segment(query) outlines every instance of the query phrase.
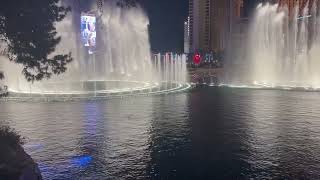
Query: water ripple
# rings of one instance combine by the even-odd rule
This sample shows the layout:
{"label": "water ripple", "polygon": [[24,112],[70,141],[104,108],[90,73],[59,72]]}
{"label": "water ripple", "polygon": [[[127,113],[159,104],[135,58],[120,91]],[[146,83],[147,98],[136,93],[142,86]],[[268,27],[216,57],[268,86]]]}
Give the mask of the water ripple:
{"label": "water ripple", "polygon": [[8,124],[28,139],[25,148],[38,163],[45,179],[216,179],[320,179],[320,113],[319,94],[311,92],[290,92],[262,90],[212,88],[198,90],[188,94],[178,94],[144,97],[136,97],[95,101],[59,102],[43,102],[39,103],[29,102],[20,103],[16,102],[0,102],[0,122]]}

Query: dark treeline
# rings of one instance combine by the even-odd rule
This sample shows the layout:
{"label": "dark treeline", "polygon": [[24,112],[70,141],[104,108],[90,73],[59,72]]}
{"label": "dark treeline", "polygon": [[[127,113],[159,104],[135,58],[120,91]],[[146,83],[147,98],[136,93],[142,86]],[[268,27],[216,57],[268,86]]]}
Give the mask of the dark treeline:
{"label": "dark treeline", "polygon": [[62,20],[71,9],[67,7],[63,7],[58,4],[60,0],[2,0],[0,8],[0,32],[1,44],[4,54],[9,57],[9,60],[22,65],[24,67],[22,72],[28,81],[41,80],[45,78],[49,78],[54,74],[59,74],[65,72],[67,63],[71,62],[72,58],[70,53],[66,54],[58,54],[48,59],[48,55],[54,52],[56,45],[60,42],[61,38],[57,36],[57,32],[54,23]]}
{"label": "dark treeline", "polygon": [[[54,23],[61,21],[71,10],[71,8],[59,5],[60,0],[2,0],[0,8],[0,38],[1,54],[8,56],[9,60],[19,64],[23,65],[23,69],[21,73],[25,76],[28,81],[43,80],[41,79],[49,78],[54,74],[59,75],[67,70],[67,64],[72,61],[71,53],[65,54],[58,54],[49,58],[48,55],[55,51],[55,47],[59,44],[61,38],[57,36],[57,32]],[[118,5],[124,7],[135,6],[136,0],[118,0]],[[4,74],[0,72],[0,79],[4,78]],[[92,0],[92,2],[97,2],[96,0]],[[80,2],[83,0],[77,0]]]}

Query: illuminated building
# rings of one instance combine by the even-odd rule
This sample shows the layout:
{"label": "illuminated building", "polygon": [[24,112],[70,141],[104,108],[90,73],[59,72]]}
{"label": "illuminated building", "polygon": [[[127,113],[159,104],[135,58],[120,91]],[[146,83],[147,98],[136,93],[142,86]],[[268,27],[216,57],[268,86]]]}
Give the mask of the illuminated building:
{"label": "illuminated building", "polygon": [[[190,47],[193,52],[197,51],[202,50],[206,51],[209,50],[209,46],[208,41],[210,29],[209,25],[208,25],[210,21],[209,11],[210,5],[210,0],[189,0],[189,7],[190,27]],[[207,39],[204,38],[207,37]]]}
{"label": "illuminated building", "polygon": [[190,51],[190,17],[188,17],[187,21],[184,22],[184,53],[189,53]]}
{"label": "illuminated building", "polygon": [[223,1],[219,0],[212,0],[211,3],[211,19],[212,23],[210,24],[211,30],[211,34],[210,32],[211,38],[209,45],[210,43],[210,50],[216,51],[220,51],[224,50],[227,46],[227,43],[230,37],[230,32],[232,28],[233,16],[234,13],[231,11],[233,10],[232,6],[234,2],[234,0],[227,0]]}
{"label": "illuminated building", "polygon": [[243,7],[244,3],[243,5],[244,1],[243,3],[244,0],[234,0],[234,5],[233,9],[234,7],[234,12],[236,17],[241,17],[243,13],[242,12]]}
{"label": "illuminated building", "polygon": [[[216,51],[214,52],[223,51],[230,44],[230,40],[233,32],[243,34],[244,28],[246,24],[249,17],[250,17],[258,3],[266,1],[267,0],[189,0],[189,12],[190,22],[189,26],[190,36],[190,50],[193,52],[205,52]],[[274,3],[274,0],[270,1]]]}
{"label": "illuminated building", "polygon": [[193,36],[194,32],[193,25],[194,27],[194,20],[193,22],[194,17],[193,10],[194,6],[193,5],[193,0],[189,0],[189,13],[188,11],[189,15],[188,17],[189,19],[189,39],[190,37],[189,42],[189,51],[194,49],[194,40]]}
{"label": "illuminated building", "polygon": [[230,12],[233,0],[223,0],[225,1],[217,0],[189,0],[190,34],[190,47],[193,52],[198,51],[202,51],[206,52],[211,51],[220,51],[225,49],[228,40],[231,27],[231,19]]}

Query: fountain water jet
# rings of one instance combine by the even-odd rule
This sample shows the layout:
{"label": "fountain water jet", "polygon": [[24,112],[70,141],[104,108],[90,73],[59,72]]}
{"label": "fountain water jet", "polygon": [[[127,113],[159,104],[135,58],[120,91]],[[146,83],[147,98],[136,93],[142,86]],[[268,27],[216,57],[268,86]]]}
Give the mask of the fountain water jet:
{"label": "fountain water jet", "polygon": [[306,88],[319,89],[320,86],[320,26],[319,10],[315,2],[312,6],[306,6],[300,12],[298,6],[293,10],[292,15],[289,15],[288,8],[275,5],[268,4],[260,4],[256,9],[255,15],[251,23],[248,34],[248,42],[245,50],[246,54],[244,59],[241,59],[241,64],[245,68],[240,68],[233,65],[226,66],[227,70],[239,71],[237,75],[232,77],[227,83],[232,84],[244,84],[249,86],[276,87]]}
{"label": "fountain water jet", "polygon": [[[21,67],[6,60],[5,59],[1,65],[6,68],[5,73],[6,77],[5,82],[9,87],[9,91],[20,94],[57,95],[86,95],[103,96],[121,93],[137,93],[154,92],[156,88],[158,92],[170,92],[176,89],[182,89],[189,87],[187,83],[186,56],[173,54],[157,55],[158,59],[153,59],[151,54],[149,40],[148,29],[149,19],[140,7],[124,8],[117,6],[115,1],[105,1],[102,14],[97,15],[97,52],[93,55],[89,55],[81,42],[79,24],[81,12],[74,3],[76,1],[64,1],[67,5],[71,6],[73,11],[61,22],[56,23],[58,34],[62,39],[60,43],[53,54],[72,52],[74,61],[68,65],[68,71],[61,75],[52,77],[51,79],[33,83],[27,82],[21,74],[16,74],[21,71]],[[165,84],[166,88],[162,88]]]}

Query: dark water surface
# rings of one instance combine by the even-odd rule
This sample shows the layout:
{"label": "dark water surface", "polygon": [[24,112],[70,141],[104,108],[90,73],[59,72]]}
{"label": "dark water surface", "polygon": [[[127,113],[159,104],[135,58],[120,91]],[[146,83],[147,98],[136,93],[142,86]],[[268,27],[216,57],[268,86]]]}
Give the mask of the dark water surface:
{"label": "dark water surface", "polygon": [[27,138],[26,150],[39,164],[45,179],[223,179],[320,179],[320,92],[302,92],[271,90],[257,90],[222,88],[211,88],[194,90],[188,93],[145,97],[134,97],[95,101],[55,102],[0,102],[0,118],[1,122],[8,124]]}

